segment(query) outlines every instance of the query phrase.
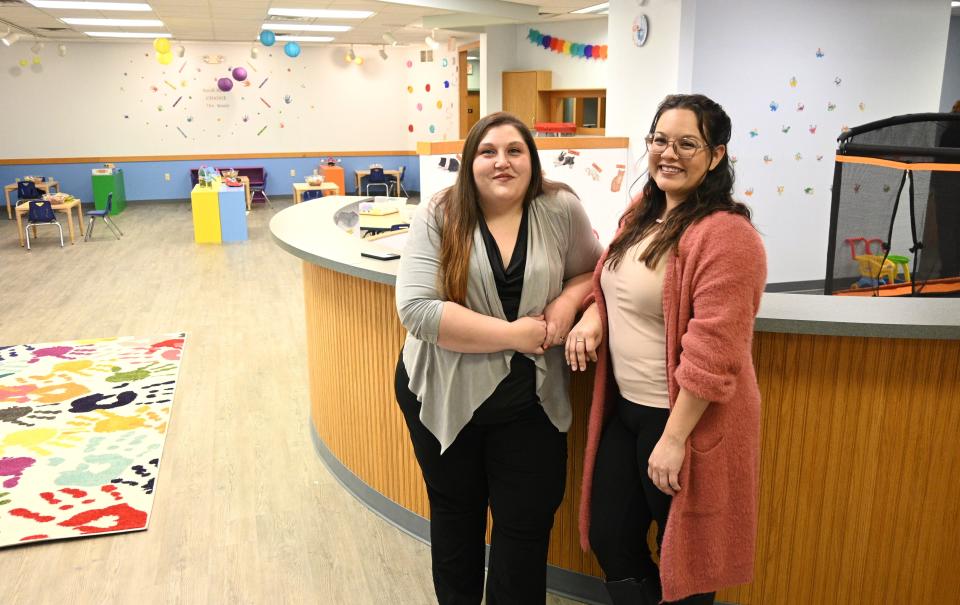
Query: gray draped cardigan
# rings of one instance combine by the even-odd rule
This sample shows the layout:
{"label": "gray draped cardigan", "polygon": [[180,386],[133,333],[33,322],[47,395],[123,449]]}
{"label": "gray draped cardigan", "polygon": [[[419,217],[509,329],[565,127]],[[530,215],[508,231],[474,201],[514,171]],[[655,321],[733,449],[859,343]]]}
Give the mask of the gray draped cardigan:
{"label": "gray draped cardigan", "polygon": [[[437,345],[443,298],[439,290],[440,268],[440,233],[435,216],[436,201],[421,204],[413,220],[396,279],[396,302],[400,320],[408,332],[403,353],[403,363],[410,380],[408,386],[421,403],[420,419],[441,444],[441,452],[450,446],[475,411],[509,373],[513,350],[490,353],[460,353],[444,349]],[[559,295],[566,280],[593,270],[603,250],[577,197],[563,189],[555,193],[538,196],[531,202],[528,213],[527,257],[518,317],[540,315],[548,303]],[[563,347],[551,347],[542,355],[527,355],[535,362],[537,394],[548,418],[559,431],[566,432],[570,425],[571,415],[568,393],[569,376],[564,359]],[[479,313],[506,320],[480,229],[474,228],[465,307]]]}

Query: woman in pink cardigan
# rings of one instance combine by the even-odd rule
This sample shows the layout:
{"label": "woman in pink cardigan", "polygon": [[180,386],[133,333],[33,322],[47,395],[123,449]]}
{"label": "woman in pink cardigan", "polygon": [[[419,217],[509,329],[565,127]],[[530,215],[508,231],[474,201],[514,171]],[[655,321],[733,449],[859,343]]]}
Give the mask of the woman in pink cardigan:
{"label": "woman in pink cardigan", "polygon": [[[581,320],[569,334],[565,353],[572,370],[585,370],[588,360],[597,362],[581,495],[580,526],[582,545],[594,551],[606,575],[606,585],[615,605],[642,605],[662,602],[711,605],[718,589],[752,580],[756,530],[759,459],[760,399],[751,354],[752,329],[766,278],[765,248],[750,220],[750,209],[732,198],[734,175],[725,149],[731,135],[731,120],[717,103],[701,95],[672,95],[661,102],[646,140],[650,173],[641,195],[625,212],[619,230],[594,272],[594,287]],[[659,567],[648,546],[647,531],[656,521]]]}

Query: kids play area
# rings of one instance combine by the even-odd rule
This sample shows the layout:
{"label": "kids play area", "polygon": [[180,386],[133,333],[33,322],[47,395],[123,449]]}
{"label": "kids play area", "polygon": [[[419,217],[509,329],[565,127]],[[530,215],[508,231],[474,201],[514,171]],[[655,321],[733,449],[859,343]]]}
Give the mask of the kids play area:
{"label": "kids play area", "polygon": [[[573,188],[604,247],[647,178],[646,136],[658,104],[670,93],[703,93],[720,103],[731,117],[735,198],[750,206],[767,255],[768,279],[753,333],[753,358],[762,399],[759,517],[754,581],[718,592],[717,603],[742,605],[956,603],[960,592],[960,445],[960,3],[947,0],[875,1],[535,0],[235,0],[119,2],[0,0],[0,276],[0,584],[3,603],[433,603],[428,496],[394,392],[394,367],[407,335],[397,316],[395,283],[412,216],[466,170],[463,141],[480,116],[511,111],[532,130],[544,176]],[[566,493],[554,520],[546,573],[549,605],[610,604],[596,557],[580,548],[577,524],[593,369],[572,378]]]}

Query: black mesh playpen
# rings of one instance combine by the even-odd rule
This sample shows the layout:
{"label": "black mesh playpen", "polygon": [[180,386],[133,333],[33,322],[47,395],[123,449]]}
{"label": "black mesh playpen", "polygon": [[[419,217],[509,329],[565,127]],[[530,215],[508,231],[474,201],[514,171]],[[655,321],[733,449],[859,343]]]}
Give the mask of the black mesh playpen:
{"label": "black mesh playpen", "polygon": [[825,294],[872,296],[960,296],[960,113],[930,113],[898,116],[856,127],[839,136],[834,175],[825,286]]}

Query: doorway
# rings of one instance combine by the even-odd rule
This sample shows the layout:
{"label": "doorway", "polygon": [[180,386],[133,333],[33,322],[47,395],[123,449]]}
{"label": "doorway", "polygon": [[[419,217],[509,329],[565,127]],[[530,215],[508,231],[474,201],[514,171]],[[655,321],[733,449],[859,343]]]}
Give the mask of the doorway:
{"label": "doorway", "polygon": [[459,100],[460,104],[459,121],[459,139],[465,139],[471,127],[479,120],[480,106],[480,42],[478,41],[458,47],[459,71]]}

